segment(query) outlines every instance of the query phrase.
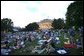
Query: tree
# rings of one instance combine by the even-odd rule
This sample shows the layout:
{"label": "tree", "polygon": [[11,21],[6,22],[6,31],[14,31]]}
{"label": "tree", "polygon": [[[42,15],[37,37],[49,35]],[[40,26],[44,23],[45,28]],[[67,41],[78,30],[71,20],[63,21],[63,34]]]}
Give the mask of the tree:
{"label": "tree", "polygon": [[77,29],[82,26],[83,26],[83,1],[76,1],[72,3],[68,6],[66,16],[66,23],[68,28],[69,28],[73,26],[75,26],[76,30]]}
{"label": "tree", "polygon": [[13,25],[13,23],[11,19],[7,18],[3,18],[2,20],[1,18],[1,31],[6,31],[7,32],[12,31]]}
{"label": "tree", "polygon": [[[76,32],[78,29],[79,28],[82,26],[83,26],[83,1],[76,1],[72,3],[68,6],[66,16],[66,23],[68,28],[72,28],[74,25]],[[82,39],[80,41],[82,42],[83,37],[79,37]],[[73,42],[73,41],[72,40],[72,42]]]}
{"label": "tree", "polygon": [[34,22],[29,24],[25,27],[27,31],[31,31],[38,30],[39,26],[36,22]]}
{"label": "tree", "polygon": [[58,19],[54,19],[52,25],[53,28],[56,29],[60,29],[64,28],[64,20],[60,18]]}

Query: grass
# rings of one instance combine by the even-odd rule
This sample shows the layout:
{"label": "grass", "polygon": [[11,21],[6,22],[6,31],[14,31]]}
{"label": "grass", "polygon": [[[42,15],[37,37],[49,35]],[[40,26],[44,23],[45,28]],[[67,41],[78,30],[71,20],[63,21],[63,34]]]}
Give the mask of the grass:
{"label": "grass", "polygon": [[72,47],[69,52],[70,52],[69,55],[83,55],[82,51],[83,53],[83,49],[81,48],[77,48],[79,49],[75,48],[73,49]]}
{"label": "grass", "polygon": [[20,49],[14,50],[16,51],[11,52],[11,55],[31,55],[32,48],[33,49],[36,45],[36,41],[31,42],[27,41],[25,41],[25,47]]}

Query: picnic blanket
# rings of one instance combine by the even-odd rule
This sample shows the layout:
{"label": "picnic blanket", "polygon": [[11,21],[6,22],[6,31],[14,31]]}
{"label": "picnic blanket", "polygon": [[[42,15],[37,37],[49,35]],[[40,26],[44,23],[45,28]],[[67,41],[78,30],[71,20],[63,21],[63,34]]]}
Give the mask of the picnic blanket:
{"label": "picnic blanket", "polygon": [[76,45],[72,44],[64,44],[64,47],[67,48],[76,48]]}

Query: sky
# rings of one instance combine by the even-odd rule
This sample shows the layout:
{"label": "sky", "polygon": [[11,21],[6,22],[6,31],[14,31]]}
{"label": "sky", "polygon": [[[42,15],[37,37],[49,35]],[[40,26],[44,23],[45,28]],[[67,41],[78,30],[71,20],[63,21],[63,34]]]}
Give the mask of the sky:
{"label": "sky", "polygon": [[9,18],[12,19],[12,20],[14,24],[14,26],[23,27],[24,27],[30,23],[35,22],[39,22],[44,19],[52,19],[52,21],[55,17],[55,19],[62,18],[66,19],[65,15],[67,11],[67,7],[71,4],[69,3],[73,3],[73,1],[1,1],[1,19],[5,18]]}

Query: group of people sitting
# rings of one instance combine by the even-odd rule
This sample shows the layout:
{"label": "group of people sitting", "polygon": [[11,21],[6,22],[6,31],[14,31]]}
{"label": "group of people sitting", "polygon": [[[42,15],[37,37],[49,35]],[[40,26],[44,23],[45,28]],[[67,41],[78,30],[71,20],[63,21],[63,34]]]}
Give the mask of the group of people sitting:
{"label": "group of people sitting", "polygon": [[[1,44],[5,43],[6,45],[1,46],[2,49],[4,46],[7,47],[7,44],[13,42],[13,45],[12,46],[8,46],[9,48],[14,50],[14,49],[19,49],[19,48],[22,48],[25,47],[25,41],[33,42],[32,41],[37,40],[39,41],[39,40],[47,40],[43,42],[43,44],[42,45],[39,45],[42,50],[41,54],[44,51],[45,48],[46,52],[52,52],[55,51],[56,46],[55,45],[58,40],[56,39],[56,37],[59,37],[61,35],[61,32],[68,33],[70,37],[71,43],[74,44],[74,42],[73,42],[73,37],[74,37],[74,30],[72,28],[66,31],[65,30],[55,31],[54,30],[45,30],[43,31],[43,30],[39,30],[39,31],[29,31],[29,32],[16,32],[16,33],[10,33],[10,34],[7,34],[5,35],[3,34],[4,35],[4,40],[1,41]],[[83,37],[83,34],[82,31],[83,31],[83,28],[79,28],[79,31],[80,33],[79,33],[81,38],[80,39],[83,40],[82,37]],[[36,50],[37,47],[34,50]],[[52,51],[52,50],[54,50]],[[6,40],[6,41],[5,40]],[[5,42],[4,42],[5,41]],[[60,42],[59,42],[60,43]]]}

